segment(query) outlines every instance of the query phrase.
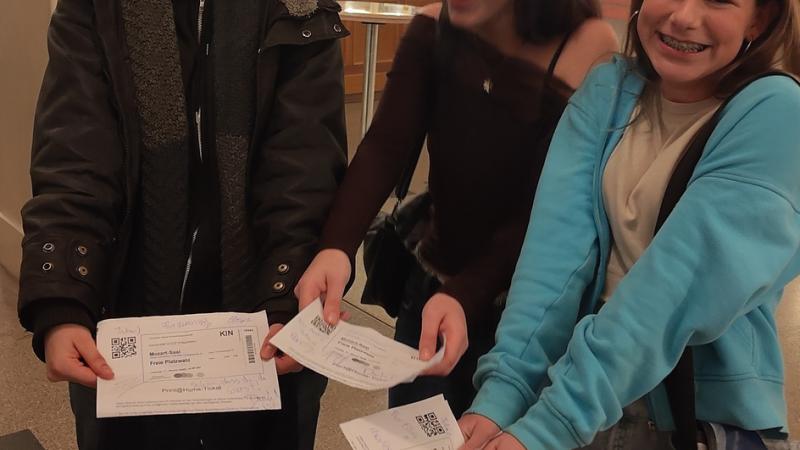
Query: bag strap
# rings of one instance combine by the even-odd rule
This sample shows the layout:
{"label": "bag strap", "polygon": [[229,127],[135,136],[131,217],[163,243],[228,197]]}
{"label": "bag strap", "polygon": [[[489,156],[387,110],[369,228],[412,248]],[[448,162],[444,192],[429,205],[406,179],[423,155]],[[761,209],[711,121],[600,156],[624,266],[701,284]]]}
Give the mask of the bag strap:
{"label": "bag strap", "polygon": [[[664,380],[676,430],[673,436],[673,444],[676,450],[697,450],[697,423],[695,411],[695,393],[692,347],[687,346],[675,368]],[[786,76],[797,82],[795,78],[785,72],[771,71],[749,80],[743,84],[723,102],[708,122],[701,127],[689,143],[685,152],[676,166],[666,189],[659,212],[654,235],[660,229],[686,189],[709,138],[719,122],[725,108],[736,95],[756,80],[770,76]]]}
{"label": "bag strap", "polygon": [[422,149],[413,152],[411,157],[408,162],[408,163],[401,176],[400,180],[396,186],[394,192],[397,199],[394,209],[396,211],[398,207],[403,201],[407,195],[410,188],[410,186]]}

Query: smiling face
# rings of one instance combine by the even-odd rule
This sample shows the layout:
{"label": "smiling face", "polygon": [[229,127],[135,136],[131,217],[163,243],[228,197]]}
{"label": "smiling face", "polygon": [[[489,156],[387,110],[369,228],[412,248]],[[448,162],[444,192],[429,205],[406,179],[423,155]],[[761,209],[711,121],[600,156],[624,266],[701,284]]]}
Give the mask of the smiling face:
{"label": "smiling face", "polygon": [[721,72],[733,62],[739,54],[745,41],[751,41],[757,38],[766,25],[764,7],[758,7],[755,0],[644,0],[637,20],[637,32],[643,48],[653,67],[661,79],[661,91],[669,100],[688,102],[700,100],[712,96]]}
{"label": "smiling face", "polygon": [[458,27],[469,30],[474,31],[484,28],[504,15],[509,14],[513,11],[513,0],[448,0],[447,4],[449,19],[452,24]]}

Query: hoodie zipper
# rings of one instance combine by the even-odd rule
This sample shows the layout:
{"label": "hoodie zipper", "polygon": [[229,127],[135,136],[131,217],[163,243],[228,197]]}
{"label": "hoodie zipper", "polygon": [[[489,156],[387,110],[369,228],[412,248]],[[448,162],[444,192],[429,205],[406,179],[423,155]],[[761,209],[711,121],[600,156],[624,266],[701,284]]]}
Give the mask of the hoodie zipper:
{"label": "hoodie zipper", "polygon": [[[188,255],[185,267],[183,280],[179,300],[179,312],[183,312],[183,307],[186,288],[191,270],[194,246],[198,236],[199,228],[195,228],[193,232]],[[203,162],[202,127],[202,107],[198,107],[198,109],[195,113],[195,118],[199,155],[201,163]],[[197,21],[197,35],[198,43],[202,45],[202,37],[205,2],[206,0],[199,0],[199,5]],[[206,46],[205,54],[208,51]]]}

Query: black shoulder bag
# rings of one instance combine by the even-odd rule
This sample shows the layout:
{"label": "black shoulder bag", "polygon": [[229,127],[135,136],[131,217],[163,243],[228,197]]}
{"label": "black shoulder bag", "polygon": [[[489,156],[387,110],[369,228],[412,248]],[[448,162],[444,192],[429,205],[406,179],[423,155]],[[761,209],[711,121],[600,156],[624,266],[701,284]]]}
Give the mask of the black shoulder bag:
{"label": "black shoulder bag", "polygon": [[[673,435],[673,444],[676,450],[697,450],[698,430],[703,429],[708,450],[766,450],[767,448],[757,433],[722,424],[698,424],[695,413],[695,393],[692,348],[687,346],[672,373],[664,380],[676,429]],[[796,81],[791,75],[777,71],[763,74],[746,82],[724,101],[714,115],[695,135],[675,168],[664,195],[655,228],[655,234],[659,230],[685,191],[696,166],[700,159],[707,142],[717,125],[724,109],[734,97],[751,83],[766,76],[786,76]]]}
{"label": "black shoulder bag", "polygon": [[413,268],[418,264],[416,257],[412,252],[414,243],[407,240],[415,228],[426,223],[430,204],[430,197],[428,193],[423,193],[404,203],[420,153],[416,152],[406,168],[394,192],[397,200],[391,214],[379,213],[371,225],[364,239],[363,260],[367,277],[361,299],[361,304],[380,305],[391,317],[397,317],[405,291],[405,285]]}

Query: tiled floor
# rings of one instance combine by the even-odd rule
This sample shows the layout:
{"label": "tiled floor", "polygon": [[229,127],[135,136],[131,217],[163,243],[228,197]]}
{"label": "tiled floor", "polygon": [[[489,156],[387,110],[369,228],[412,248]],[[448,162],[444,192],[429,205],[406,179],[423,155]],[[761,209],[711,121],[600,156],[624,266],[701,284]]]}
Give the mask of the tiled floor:
{"label": "tiled floor", "polygon": [[16,306],[16,283],[0,267],[0,412],[0,436],[28,428],[29,427],[47,450],[66,450],[75,448],[72,416],[67,399],[65,383],[53,384],[45,380],[44,366],[33,355],[30,345],[30,335],[24,332],[17,321]]}

